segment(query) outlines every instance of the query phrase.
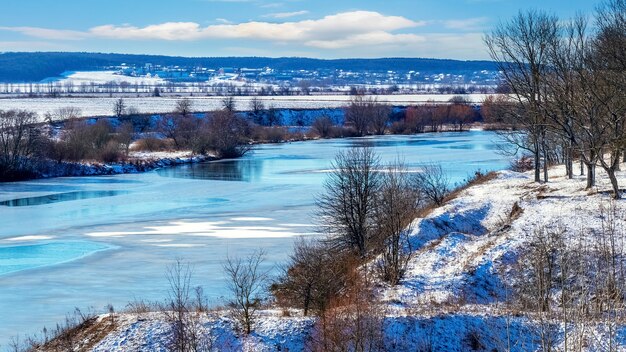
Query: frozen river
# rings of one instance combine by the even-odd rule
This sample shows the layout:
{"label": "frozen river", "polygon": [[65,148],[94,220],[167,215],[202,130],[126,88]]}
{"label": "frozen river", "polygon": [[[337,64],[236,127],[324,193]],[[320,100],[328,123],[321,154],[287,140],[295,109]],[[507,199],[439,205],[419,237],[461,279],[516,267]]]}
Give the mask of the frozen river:
{"label": "frozen river", "polygon": [[132,299],[162,300],[166,295],[165,267],[178,258],[194,264],[194,285],[201,285],[213,303],[220,303],[225,292],[221,266],[227,254],[233,256],[249,253],[257,248],[265,248],[268,254],[268,266],[274,267],[285,262],[296,236],[314,236],[314,198],[319,192],[333,157],[339,149],[370,142],[383,160],[388,161],[401,157],[414,170],[423,162],[439,161],[453,181],[460,183],[476,170],[494,170],[506,168],[510,161],[497,153],[495,133],[474,131],[465,133],[448,133],[317,141],[259,146],[252,155],[233,161],[223,161],[160,170],[142,174],[73,178],[62,178],[0,184],[0,345],[6,345],[9,336],[39,331],[44,325],[52,326],[75,308],[92,307],[101,312],[109,302],[120,310]]}

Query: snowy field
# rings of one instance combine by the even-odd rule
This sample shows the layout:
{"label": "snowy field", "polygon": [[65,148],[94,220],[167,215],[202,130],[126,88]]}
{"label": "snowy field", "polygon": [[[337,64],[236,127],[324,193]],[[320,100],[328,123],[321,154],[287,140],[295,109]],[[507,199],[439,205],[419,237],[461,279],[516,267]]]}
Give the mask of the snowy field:
{"label": "snowy field", "polygon": [[[34,111],[42,118],[47,112],[54,113],[58,108],[73,107],[80,109],[81,115],[86,117],[97,116],[109,116],[113,114],[113,105],[118,98],[101,97],[93,98],[63,97],[65,98],[10,98],[0,99],[0,110],[22,109]],[[312,95],[310,96],[266,96],[258,97],[267,108],[271,107],[279,109],[309,109],[340,108],[348,105],[351,97],[347,95]],[[136,109],[141,113],[168,113],[174,111],[177,101],[180,97],[129,97],[124,99],[127,107]],[[379,101],[390,105],[403,106],[421,104],[431,101],[442,103],[450,100],[454,95],[423,94],[425,95],[379,95],[374,97]],[[193,101],[193,110],[202,112],[218,110],[222,108],[223,97],[187,97]],[[234,97],[236,109],[240,111],[250,110],[250,102],[254,97]],[[481,103],[488,95],[480,94],[464,95],[469,100],[475,103]]]}
{"label": "snowy field", "polygon": [[[597,187],[590,191],[584,189],[585,183],[581,176],[568,181],[562,167],[552,170],[553,179],[546,186],[532,183],[532,175],[505,171],[499,173],[496,179],[467,189],[456,198],[424,218],[415,219],[412,240],[415,250],[406,278],[396,288],[382,287],[379,294],[384,304],[385,351],[427,350],[438,351],[453,351],[484,350],[535,351],[542,350],[532,333],[535,322],[523,315],[514,315],[500,303],[504,298],[504,284],[511,280],[507,273],[520,249],[528,247],[532,231],[541,226],[563,226],[570,230],[584,230],[593,233],[602,226],[601,207],[608,207],[610,203],[608,179],[599,171]],[[312,323],[310,318],[297,317],[297,313],[285,319],[276,311],[266,311],[261,318],[257,331],[247,338],[238,338],[228,329],[230,321],[221,315],[204,317],[203,325],[223,350],[273,351],[281,350],[303,351]],[[160,314],[139,317],[132,314],[121,315],[121,325],[96,346],[92,351],[120,351],[140,349],[164,350],[164,336],[168,336],[168,327]],[[582,351],[607,351],[607,327],[598,323],[589,323],[578,329],[574,326],[570,332],[584,339]],[[616,336],[618,345],[614,350],[624,351],[626,344],[622,326],[618,326]],[[516,202],[523,211],[517,219],[506,222]],[[556,337],[557,348],[564,349],[562,333]],[[615,205],[623,215],[624,205],[621,200]],[[621,171],[620,182],[626,182],[626,174]],[[617,224],[622,227],[626,224],[622,217]]]}

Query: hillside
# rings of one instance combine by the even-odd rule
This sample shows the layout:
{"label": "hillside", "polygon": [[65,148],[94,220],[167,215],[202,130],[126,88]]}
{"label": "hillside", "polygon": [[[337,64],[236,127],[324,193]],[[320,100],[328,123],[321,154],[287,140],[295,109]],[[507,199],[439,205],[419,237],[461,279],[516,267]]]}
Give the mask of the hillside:
{"label": "hillside", "polygon": [[[567,344],[581,347],[582,351],[620,350],[626,347],[625,328],[620,315],[607,318],[604,314],[583,318],[572,315],[569,324],[561,325],[560,308],[554,308],[554,314],[532,313],[509,302],[514,290],[518,290],[520,273],[530,269],[521,258],[523,253],[537,246],[537,234],[546,231],[563,230],[565,247],[580,248],[585,244],[603,243],[609,227],[619,236],[615,251],[623,254],[624,203],[610,201],[608,179],[599,173],[598,187],[585,191],[583,178],[566,179],[563,168],[554,168],[551,183],[540,185],[532,182],[531,174],[501,171],[492,179],[465,189],[446,204],[414,222],[411,240],[415,251],[405,278],[398,287],[377,286],[382,308],[383,349],[387,351],[423,350],[442,351],[502,351],[536,351],[545,348],[549,329],[550,345],[562,349]],[[217,310],[200,317],[201,331],[209,346],[216,350],[301,351],[312,336],[313,318],[301,317],[301,312],[269,310],[263,312],[255,332],[246,338],[240,338],[233,332],[232,323],[223,311]],[[109,324],[111,316],[104,315],[97,318],[94,325],[107,332],[89,344],[92,351],[165,350],[169,328],[162,313],[126,313],[114,315],[115,329]],[[604,273],[608,268],[600,266],[586,268],[592,278]],[[557,301],[563,292],[556,287],[550,294],[549,301]],[[621,182],[626,181],[626,174],[620,174]]]}

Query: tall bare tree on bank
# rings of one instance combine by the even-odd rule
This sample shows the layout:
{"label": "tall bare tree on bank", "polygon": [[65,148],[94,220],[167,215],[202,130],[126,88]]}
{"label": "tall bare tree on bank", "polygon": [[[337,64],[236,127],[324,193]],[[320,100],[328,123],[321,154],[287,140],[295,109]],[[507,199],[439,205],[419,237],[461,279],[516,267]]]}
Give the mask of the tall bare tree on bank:
{"label": "tall bare tree on bank", "polygon": [[248,132],[248,125],[247,121],[240,117],[230,110],[224,109],[207,115],[206,130],[207,148],[215,151],[218,156],[224,158],[235,158],[243,156],[254,147],[249,143]]}
{"label": "tall bare tree on bank", "polygon": [[388,165],[382,176],[381,185],[376,198],[375,218],[379,247],[382,253],[377,262],[377,267],[381,278],[392,285],[397,285],[403,276],[411,256],[409,237],[411,230],[411,224],[418,211],[420,199],[419,192],[413,187],[411,178],[405,165],[399,161],[394,165]]}
{"label": "tall bare tree on bank", "polygon": [[381,179],[378,171],[380,167],[379,158],[370,147],[359,147],[350,149],[344,152],[339,152],[332,164],[333,171],[329,175],[324,185],[325,192],[318,200],[319,216],[330,236],[330,240],[336,248],[354,253],[361,257],[365,256],[374,244],[374,229],[373,216],[376,193],[380,186]]}
{"label": "tall bare tree on bank", "polygon": [[265,252],[261,251],[257,251],[247,257],[235,259],[229,257],[224,265],[224,270],[226,275],[228,288],[232,294],[228,304],[231,308],[231,313],[242,329],[243,333],[247,335],[251,333],[255,324],[267,281],[267,273],[261,267],[263,261],[265,257]]}
{"label": "tall bare tree on bank", "polygon": [[264,125],[265,121],[264,117],[264,113],[265,107],[263,101],[257,97],[253,97],[250,102],[249,109],[250,110],[248,114],[251,118],[252,122],[258,125]]}
{"label": "tall bare tree on bank", "polygon": [[[623,55],[626,55],[626,0],[610,0],[599,8],[597,18],[598,34],[593,38],[591,52],[588,59],[594,80],[592,93],[595,100],[599,101],[601,108],[603,125],[607,131],[603,140],[605,144],[599,159],[600,164],[607,173],[611,182],[615,199],[622,197],[615,173],[619,168],[621,156],[626,145],[626,60]],[[604,157],[608,153],[609,161]]]}
{"label": "tall bare tree on bank", "polygon": [[[523,137],[513,133],[507,135],[510,142],[532,153],[534,158],[535,182],[541,182],[541,158],[546,156],[547,143],[546,136],[548,132],[547,117],[544,111],[545,91],[542,80],[547,75],[549,68],[549,56],[548,49],[557,34],[558,19],[545,13],[534,11],[520,13],[510,21],[499,25],[493,32],[484,38],[491,57],[496,63],[518,104],[523,106],[522,113],[515,115],[517,124],[523,128],[526,133]],[[544,182],[548,179],[547,163],[544,159],[543,166]]]}
{"label": "tall bare tree on bank", "polygon": [[346,123],[350,124],[355,130],[359,136],[364,136],[371,132],[378,134],[384,134],[389,120],[391,109],[387,106],[378,102],[376,99],[357,94],[352,97],[350,104],[345,110],[345,117]]}

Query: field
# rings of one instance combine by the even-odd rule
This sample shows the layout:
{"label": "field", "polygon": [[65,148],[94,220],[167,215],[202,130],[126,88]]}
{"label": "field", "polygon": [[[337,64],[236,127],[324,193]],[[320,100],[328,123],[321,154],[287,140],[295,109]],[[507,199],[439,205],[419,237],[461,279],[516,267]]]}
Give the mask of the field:
{"label": "field", "polygon": [[[84,98],[74,97],[66,98],[12,98],[0,99],[0,110],[24,109],[36,112],[42,118],[47,112],[54,113],[58,108],[73,107],[80,109],[82,116],[112,116],[114,102],[120,98],[112,97]],[[347,105],[351,98],[347,95],[311,95],[309,96],[266,96],[258,97],[267,108],[271,107],[279,109],[310,109],[339,108]],[[135,108],[141,113],[167,113],[174,110],[176,103],[181,97],[129,97],[124,99],[127,107]],[[455,95],[440,94],[426,94],[422,95],[380,95],[375,97],[381,102],[397,106],[405,106],[425,103],[430,101],[439,102],[446,102]],[[193,110],[198,111],[211,111],[221,109],[223,97],[215,96],[189,97],[193,103]],[[253,96],[234,97],[237,110],[242,111],[248,110]],[[487,95],[483,94],[473,94],[464,96],[474,103],[481,103]]]}

